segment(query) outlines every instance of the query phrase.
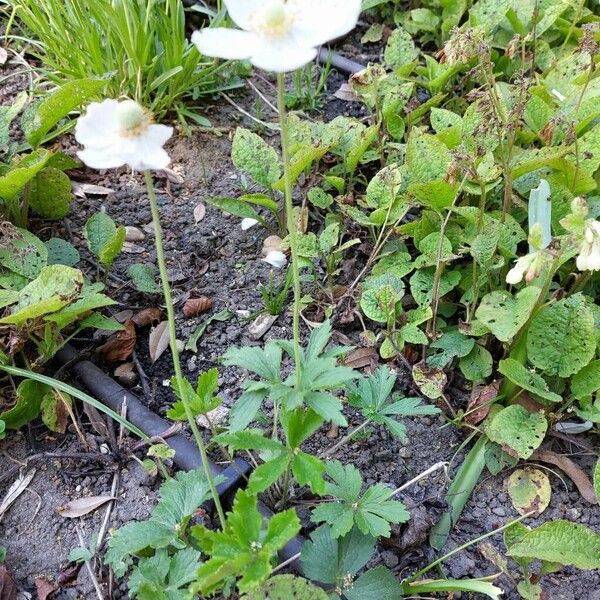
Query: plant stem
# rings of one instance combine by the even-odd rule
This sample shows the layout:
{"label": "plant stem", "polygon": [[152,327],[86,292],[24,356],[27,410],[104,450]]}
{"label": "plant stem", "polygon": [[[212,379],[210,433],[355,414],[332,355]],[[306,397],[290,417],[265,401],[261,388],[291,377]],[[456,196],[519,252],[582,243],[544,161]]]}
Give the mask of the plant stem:
{"label": "plant stem", "polygon": [[283,73],[277,73],[277,86],[278,92],[277,96],[281,136],[282,153],[284,169],[285,201],[288,234],[290,239],[290,244],[294,292],[293,315],[293,331],[294,353],[296,380],[296,388],[300,389],[301,379],[300,321],[301,288],[298,256],[297,225],[293,209],[292,186],[290,167],[289,144],[289,134],[285,100],[285,77]]}
{"label": "plant stem", "polygon": [[372,422],[371,419],[367,419],[361,424],[354,428],[346,435],[335,444],[331,447],[326,450],[321,456],[321,458],[325,458],[330,456],[335,453],[338,449],[349,441],[350,441],[352,437],[364,429]]}
{"label": "plant stem", "polygon": [[168,278],[163,245],[163,238],[157,201],[152,178],[150,171],[145,171],[144,173],[153,220],[157,258],[162,285],[168,321],[168,326],[170,345],[176,381],[181,392],[180,396],[186,415],[189,424],[200,453],[206,477],[222,527],[225,525],[225,517],[218,493],[208,463],[206,447],[200,433],[188,400],[183,392],[185,388],[183,384],[184,379],[177,344],[174,307]]}

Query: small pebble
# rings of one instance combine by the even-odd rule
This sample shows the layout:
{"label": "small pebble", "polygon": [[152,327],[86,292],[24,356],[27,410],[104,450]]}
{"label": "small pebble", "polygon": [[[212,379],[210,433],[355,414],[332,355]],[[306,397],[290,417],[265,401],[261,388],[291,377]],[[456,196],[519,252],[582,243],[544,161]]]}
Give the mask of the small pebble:
{"label": "small pebble", "polygon": [[139,242],[144,240],[146,236],[141,230],[136,227],[130,226],[125,226],[125,241],[130,242]]}

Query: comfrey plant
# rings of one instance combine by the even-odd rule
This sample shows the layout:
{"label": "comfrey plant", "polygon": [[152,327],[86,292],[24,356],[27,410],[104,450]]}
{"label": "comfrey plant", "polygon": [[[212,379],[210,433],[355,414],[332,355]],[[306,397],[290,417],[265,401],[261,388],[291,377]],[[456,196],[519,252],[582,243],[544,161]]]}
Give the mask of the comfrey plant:
{"label": "comfrey plant", "polygon": [[166,267],[159,211],[151,171],[166,168],[171,160],[163,147],[173,133],[173,128],[153,123],[152,115],[137,103],[131,100],[118,101],[113,99],[107,99],[102,102],[90,104],[86,112],[78,121],[75,132],[76,140],[85,147],[78,154],[79,158],[90,167],[97,169],[117,168],[126,165],[132,169],[144,173],[154,226],[156,251],[169,325],[169,338],[175,374],[173,387],[179,398],[203,460],[207,482],[222,525],[226,524],[225,517],[208,463],[205,445],[197,425],[193,408],[195,397],[193,390],[183,375],[176,337],[176,327],[173,303]]}

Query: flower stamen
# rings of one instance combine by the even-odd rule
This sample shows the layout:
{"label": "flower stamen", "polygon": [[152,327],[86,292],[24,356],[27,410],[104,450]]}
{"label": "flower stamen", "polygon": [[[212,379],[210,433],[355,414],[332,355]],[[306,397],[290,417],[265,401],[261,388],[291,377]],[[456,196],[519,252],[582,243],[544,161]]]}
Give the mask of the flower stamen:
{"label": "flower stamen", "polygon": [[289,32],[293,24],[295,17],[289,6],[280,0],[276,0],[267,6],[255,16],[254,31],[269,39],[283,39]]}
{"label": "flower stamen", "polygon": [[120,133],[125,137],[137,137],[144,133],[153,122],[152,115],[145,109],[136,102],[132,100],[126,100],[119,103],[116,112],[116,117]]}

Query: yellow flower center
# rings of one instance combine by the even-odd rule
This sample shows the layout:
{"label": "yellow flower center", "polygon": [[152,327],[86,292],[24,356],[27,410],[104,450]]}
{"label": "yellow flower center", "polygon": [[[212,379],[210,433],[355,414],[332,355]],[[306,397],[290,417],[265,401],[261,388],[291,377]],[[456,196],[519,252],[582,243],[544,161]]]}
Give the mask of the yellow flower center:
{"label": "yellow flower center", "polygon": [[256,17],[255,22],[255,31],[265,37],[272,39],[280,39],[286,36],[290,30],[294,20],[294,16],[289,5],[280,0],[277,0],[266,6]]}
{"label": "yellow flower center", "polygon": [[149,112],[133,100],[126,100],[119,103],[116,112],[117,123],[121,134],[127,137],[135,137],[141,135],[152,123],[152,118]]}

